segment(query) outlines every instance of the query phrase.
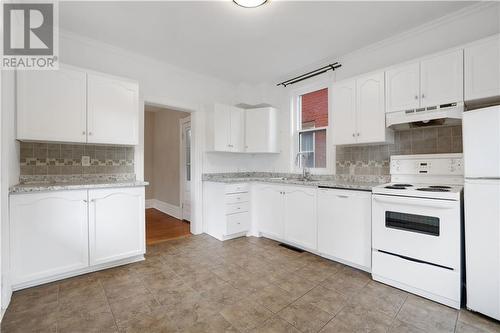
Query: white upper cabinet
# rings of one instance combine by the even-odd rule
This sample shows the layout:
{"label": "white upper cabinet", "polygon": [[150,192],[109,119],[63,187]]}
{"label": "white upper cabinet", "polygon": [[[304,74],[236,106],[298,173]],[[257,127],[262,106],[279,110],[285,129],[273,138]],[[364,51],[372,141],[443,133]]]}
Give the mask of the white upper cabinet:
{"label": "white upper cabinet", "polygon": [[271,107],[245,110],[237,107],[220,104],[216,104],[209,107],[207,118],[207,150],[215,152],[259,153],[277,153],[277,110]]}
{"label": "white upper cabinet", "polygon": [[495,35],[494,37],[483,40],[475,44],[465,48],[465,100],[472,100],[496,96],[500,96],[500,35]]}
{"label": "white upper cabinet", "polygon": [[339,145],[344,144],[350,144],[355,142],[356,124],[356,91],[356,83],[354,79],[333,84],[332,92],[332,102],[333,124],[333,137],[334,143]]}
{"label": "white upper cabinet", "polygon": [[392,130],[387,129],[385,123],[384,72],[368,75],[334,84],[332,91],[333,134],[334,138],[333,140],[335,145],[349,144],[393,142],[394,139]]}
{"label": "white upper cabinet", "polygon": [[43,71],[18,71],[17,76],[17,139],[43,141],[132,145],[138,145],[139,127],[138,123],[139,111],[138,83],[132,81],[96,73],[90,73],[83,69],[78,69],[70,66],[62,65],[59,70]]}
{"label": "white upper cabinet", "polygon": [[144,209],[145,196],[144,187],[137,187],[133,188],[107,189],[97,189],[88,191],[89,201],[89,233],[91,236],[89,241],[90,265],[96,265],[144,254],[145,252],[145,213]]}
{"label": "white upper cabinet", "polygon": [[17,71],[17,140],[36,140],[86,143],[86,75],[85,71],[62,65],[59,70],[35,71]]}
{"label": "white upper cabinet", "polygon": [[364,143],[381,142],[386,141],[385,110],[384,83],[384,73],[380,72],[375,74],[356,79],[356,95],[357,137],[357,143]]}
{"label": "white upper cabinet", "polygon": [[455,102],[463,101],[463,50],[457,50],[448,53],[435,56],[422,60],[420,65],[421,75],[421,97],[420,107],[424,107],[433,106]]}
{"label": "white upper cabinet", "polygon": [[134,145],[138,144],[138,127],[139,105],[138,86],[136,82],[128,81],[105,75],[97,74],[88,74],[88,143],[108,143],[128,145]]}
{"label": "white upper cabinet", "polygon": [[270,107],[265,108],[251,109],[245,110],[245,152],[252,153],[274,153],[278,152],[277,135],[277,109]]}
{"label": "white upper cabinet", "polygon": [[244,110],[236,107],[220,104],[215,104],[209,113],[207,137],[209,144],[208,150],[224,152],[242,152],[244,149]]}
{"label": "white upper cabinet", "polygon": [[386,81],[386,112],[393,112],[411,110],[422,107],[437,106],[444,104],[459,102],[463,101],[463,50],[455,50],[453,51],[425,58],[418,62],[403,65],[387,70],[385,75]]}
{"label": "white upper cabinet", "polygon": [[420,67],[419,62],[401,66],[389,70],[385,73],[386,81],[386,111],[389,112],[418,108],[420,101]]}

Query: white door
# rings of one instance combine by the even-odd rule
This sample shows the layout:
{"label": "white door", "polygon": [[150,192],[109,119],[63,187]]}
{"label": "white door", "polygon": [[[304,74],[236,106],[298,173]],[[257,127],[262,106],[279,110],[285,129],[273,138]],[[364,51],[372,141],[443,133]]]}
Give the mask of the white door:
{"label": "white door", "polygon": [[16,285],[88,267],[89,262],[88,251],[87,190],[79,191],[66,191],[46,193],[13,195],[10,200],[11,227],[10,238],[11,245],[12,283]]}
{"label": "white door", "polygon": [[138,83],[103,75],[95,74],[88,74],[88,143],[138,145],[138,135],[139,127],[138,123],[139,115],[138,92]]}
{"label": "white door", "polygon": [[356,80],[356,91],[357,143],[366,143],[381,142],[385,141],[386,126],[385,123],[385,100],[384,73],[383,72],[360,78]]}
{"label": "white door", "polygon": [[216,104],[213,111],[214,151],[231,151],[231,115],[230,117],[231,108],[228,106],[220,104]]}
{"label": "white door", "polygon": [[284,238],[283,213],[283,192],[281,186],[262,184],[255,185],[252,207],[253,205],[253,214],[259,232],[282,241]]}
{"label": "white door", "polygon": [[316,188],[300,187],[285,187],[284,204],[284,214],[285,236],[285,241],[298,245],[307,249],[313,250],[317,250],[317,235],[316,204]]}
{"label": "white door", "polygon": [[465,49],[465,100],[470,100],[500,95],[500,37],[496,37],[472,46]]}
{"label": "white door", "polygon": [[386,112],[392,112],[418,108],[420,105],[420,66],[418,62],[401,66],[388,70],[385,75],[386,89]]}
{"label": "white door", "polygon": [[68,142],[86,142],[86,73],[80,70],[62,66],[59,70],[37,71],[17,71],[17,139]]}
{"label": "white door", "polygon": [[331,189],[318,189],[318,251],[324,255],[345,261],[367,269],[371,269],[371,193],[367,192],[339,190]]}
{"label": "white door", "polygon": [[244,137],[245,131],[244,120],[244,110],[239,108],[234,107],[230,107],[230,143],[231,147],[230,151],[235,152],[244,152]]}
{"label": "white door", "polygon": [[500,320],[500,180],[466,180],[464,192],[465,198],[465,245],[467,288],[467,308],[471,309]]}
{"label": "white door", "polygon": [[181,198],[182,218],[187,221],[191,221],[191,152],[191,128],[190,117],[186,117],[188,118],[181,119],[181,173],[180,171],[181,179],[181,195],[180,193]]}
{"label": "white door", "polygon": [[487,177],[496,178],[500,178],[500,106],[486,108],[465,112],[463,116],[463,139],[464,165],[465,177],[470,178]]}
{"label": "white door", "polygon": [[333,124],[333,136],[334,144],[340,145],[341,144],[349,144],[356,143],[356,86],[355,79],[334,84],[332,90],[332,102]]}
{"label": "white door", "polygon": [[142,254],[145,252],[145,209],[144,204],[145,198],[143,186],[134,188],[108,189],[103,189],[89,190],[89,209],[90,261],[91,265],[101,264]]}
{"label": "white door", "polygon": [[463,50],[458,50],[442,55],[440,55],[421,61],[421,107],[432,106],[449,103],[463,101]]}

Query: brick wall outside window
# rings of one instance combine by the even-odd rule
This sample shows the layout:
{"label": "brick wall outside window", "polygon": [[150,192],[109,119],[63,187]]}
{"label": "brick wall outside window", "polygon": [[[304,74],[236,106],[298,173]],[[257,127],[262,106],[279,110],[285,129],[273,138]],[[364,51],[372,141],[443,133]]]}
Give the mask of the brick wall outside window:
{"label": "brick wall outside window", "polygon": [[[301,107],[302,129],[324,127],[328,126],[328,87],[320,90],[305,94],[301,96]],[[318,131],[315,135],[315,166],[321,168],[326,167],[326,131]]]}

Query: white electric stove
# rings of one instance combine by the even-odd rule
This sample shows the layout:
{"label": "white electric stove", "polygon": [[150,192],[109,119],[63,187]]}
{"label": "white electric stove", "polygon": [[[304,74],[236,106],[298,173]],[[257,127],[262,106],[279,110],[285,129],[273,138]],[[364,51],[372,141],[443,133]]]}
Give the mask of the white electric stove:
{"label": "white electric stove", "polygon": [[462,154],[434,154],[430,155],[405,155],[391,157],[391,182],[374,188],[372,193],[372,276],[376,280],[436,301],[455,308],[460,308],[461,302],[462,279],[463,237],[462,201],[463,193],[463,163]]}

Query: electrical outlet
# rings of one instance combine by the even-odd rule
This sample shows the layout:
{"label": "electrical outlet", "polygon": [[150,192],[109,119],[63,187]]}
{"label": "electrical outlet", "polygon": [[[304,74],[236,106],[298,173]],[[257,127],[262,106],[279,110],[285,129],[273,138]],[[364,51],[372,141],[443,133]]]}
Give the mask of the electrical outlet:
{"label": "electrical outlet", "polygon": [[88,156],[82,156],[82,161],[81,159],[82,166],[90,166],[90,157]]}

